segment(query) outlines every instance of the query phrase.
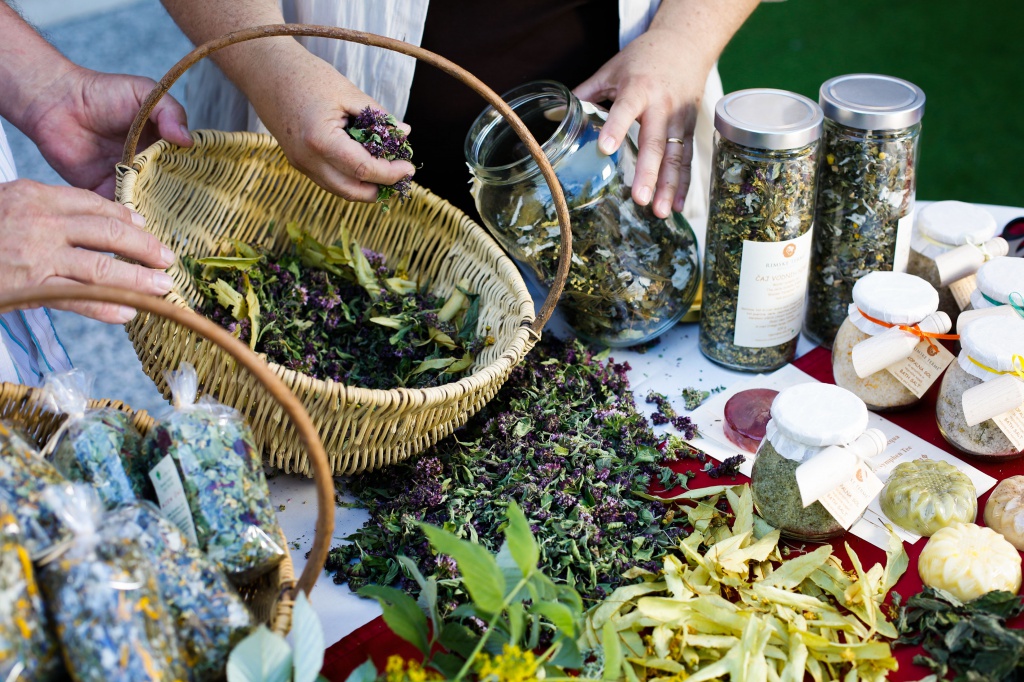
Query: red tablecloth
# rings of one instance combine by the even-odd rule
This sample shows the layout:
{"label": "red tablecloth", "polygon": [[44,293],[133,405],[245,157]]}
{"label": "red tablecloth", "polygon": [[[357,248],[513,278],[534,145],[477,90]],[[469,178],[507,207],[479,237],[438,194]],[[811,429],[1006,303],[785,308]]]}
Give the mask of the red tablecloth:
{"label": "red tablecloth", "polygon": [[[381,618],[377,618],[330,647],[326,652],[323,673],[329,680],[343,682],[351,671],[370,657],[382,668],[388,655],[395,653],[408,657],[416,656],[417,651],[391,633]],[[934,445],[949,452],[954,452],[940,435],[935,418],[935,404],[938,388],[938,381],[925,397],[922,404],[910,411],[884,415],[890,420]],[[796,366],[820,381],[833,383],[830,352],[820,347],[793,362]],[[917,560],[926,539],[905,547],[910,559],[909,569],[893,589],[905,599],[923,589],[917,571]],[[892,680],[918,680],[930,673],[928,669],[912,665],[914,655],[921,652],[919,648],[900,647],[894,650],[899,663],[899,671],[891,675]],[[845,539],[866,567],[886,561],[884,551],[865,541],[849,534]],[[1019,461],[995,464],[973,461],[972,465],[999,480],[1013,475],[1024,474],[1024,461]],[[692,481],[692,488],[722,483],[701,474]],[[841,557],[845,566],[849,565],[842,539],[833,543],[837,555]],[[979,523],[983,523],[981,514],[988,497],[987,492],[979,500]],[[1024,626],[1024,616],[1013,624],[1018,627]]]}

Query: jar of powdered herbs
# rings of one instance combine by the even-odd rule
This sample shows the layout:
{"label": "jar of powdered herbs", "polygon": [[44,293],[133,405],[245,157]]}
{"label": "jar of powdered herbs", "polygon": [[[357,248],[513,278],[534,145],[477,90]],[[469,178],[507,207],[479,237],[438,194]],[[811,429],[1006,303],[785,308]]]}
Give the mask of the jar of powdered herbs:
{"label": "jar of powdered herbs", "polygon": [[996,236],[999,229],[994,218],[985,208],[958,201],[939,201],[918,210],[912,236],[907,272],[916,275],[929,282],[939,293],[939,309],[949,315],[954,324],[961,310],[961,302],[966,309],[971,290],[974,286],[972,277],[986,261],[1008,254],[1008,245],[1005,239]]}
{"label": "jar of powdered herbs", "polygon": [[925,96],[921,88],[901,79],[875,74],[854,74],[832,78],[821,86],[819,100],[825,115],[825,130],[822,141],[814,233],[814,242],[804,330],[808,337],[823,346],[830,347],[852,301],[852,286],[861,277],[872,271],[906,271],[908,261],[916,186],[916,167]]}
{"label": "jar of powdered herbs", "polygon": [[944,375],[936,407],[936,417],[941,433],[948,442],[963,453],[980,459],[1005,460],[1024,456],[1024,319],[1014,316],[988,316],[973,320],[962,329],[960,339],[962,348],[957,358]]}
{"label": "jar of powdered herbs", "polygon": [[803,315],[811,247],[818,146],[822,128],[822,111],[811,99],[786,91],[754,88],[725,95],[716,105],[714,149],[706,243],[699,348],[710,360],[730,368],[751,371],[770,371],[793,360]]}
{"label": "jar of powdered herbs", "polygon": [[810,382],[783,389],[773,402],[765,437],[758,450],[751,474],[751,488],[754,504],[761,517],[785,536],[808,541],[822,541],[842,535],[861,516],[882,486],[867,462],[883,452],[886,446],[886,436],[876,429],[868,429],[868,412],[863,402],[851,392],[833,385]]}
{"label": "jar of powdered herbs", "polygon": [[[638,149],[629,137],[611,156],[599,150],[597,141],[607,113],[593,104],[580,101],[562,84],[546,81],[525,84],[505,94],[504,98],[539,141],[562,186],[569,209],[573,238],[572,267],[558,307],[576,334],[591,343],[613,347],[625,347],[649,341],[675,324],[689,309],[699,287],[699,256],[695,236],[688,222],[676,212],[667,219],[657,218],[650,207],[637,205],[631,198]],[[528,282],[545,295],[555,278],[560,250],[560,230],[551,193],[540,169],[510,125],[490,106],[476,120],[465,140],[465,153],[473,178],[472,190],[477,208],[488,230],[517,263]]]}
{"label": "jar of powdered herbs", "polygon": [[938,311],[939,295],[929,283],[914,275],[896,272],[873,272],[864,276],[852,288],[853,301],[848,308],[848,315],[837,333],[832,350],[833,376],[836,384],[852,392],[864,401],[870,410],[878,412],[905,409],[917,404],[931,385],[939,378],[954,356],[939,344],[940,340],[954,338],[948,333],[952,322],[946,312]]}

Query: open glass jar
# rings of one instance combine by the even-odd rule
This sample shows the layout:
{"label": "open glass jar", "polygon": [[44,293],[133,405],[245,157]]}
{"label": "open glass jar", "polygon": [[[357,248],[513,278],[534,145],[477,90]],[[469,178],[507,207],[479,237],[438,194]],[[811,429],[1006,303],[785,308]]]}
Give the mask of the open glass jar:
{"label": "open glass jar", "polygon": [[[886,439],[877,429],[867,429],[868,412],[863,402],[850,392],[833,385],[810,382],[786,388],[774,400],[765,437],[758,450],[751,474],[751,488],[754,505],[762,518],[785,536],[808,541],[821,541],[842,535],[859,515],[843,523],[830,513],[819,499],[856,477],[863,461],[880,454],[885,449]],[[859,510],[861,515],[866,508],[868,499]]]}
{"label": "open glass jar", "polygon": [[941,433],[948,442],[963,453],[980,459],[999,460],[1013,459],[1024,455],[1024,319],[1014,316],[990,316],[973,320],[961,330],[961,353],[944,375],[936,407],[936,418]]}
{"label": "open glass jar", "polygon": [[829,79],[820,88],[819,101],[826,119],[821,147],[814,229],[814,241],[804,331],[817,344],[830,347],[851,303],[853,283],[868,272],[884,270],[906,271],[916,189],[916,163],[925,96],[919,87],[901,79],[875,74],[852,74]]}
{"label": "open glass jar", "polygon": [[[699,256],[693,231],[682,216],[674,212],[669,219],[658,219],[650,208],[637,205],[631,197],[637,150],[629,138],[610,156],[598,150],[598,138],[606,113],[592,104],[579,101],[565,86],[552,81],[531,82],[504,94],[504,98],[541,144],[565,192],[573,234],[572,268],[559,305],[567,322],[584,340],[613,347],[625,347],[651,340],[673,326],[688,310],[699,288]],[[465,140],[465,153],[472,175],[475,204],[487,228],[518,264],[526,279],[546,293],[554,279],[559,255],[559,227],[551,194],[538,166],[505,120],[490,106],[476,120]]]}

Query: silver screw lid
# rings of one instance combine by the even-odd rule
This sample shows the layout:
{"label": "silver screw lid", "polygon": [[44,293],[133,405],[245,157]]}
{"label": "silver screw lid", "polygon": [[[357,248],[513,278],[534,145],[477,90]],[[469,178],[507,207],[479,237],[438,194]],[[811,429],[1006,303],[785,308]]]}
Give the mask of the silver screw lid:
{"label": "silver screw lid", "polygon": [[850,74],[832,78],[821,85],[819,96],[819,102],[826,118],[848,127],[865,130],[896,130],[909,127],[921,121],[924,112],[925,94],[919,87],[905,80],[889,76],[874,74]]}
{"label": "silver screw lid", "polygon": [[798,149],[818,140],[822,132],[823,116],[821,108],[810,99],[796,93],[774,89],[761,88],[737,91],[724,96],[716,104],[715,127],[723,137],[735,143],[757,149],[781,150]]}

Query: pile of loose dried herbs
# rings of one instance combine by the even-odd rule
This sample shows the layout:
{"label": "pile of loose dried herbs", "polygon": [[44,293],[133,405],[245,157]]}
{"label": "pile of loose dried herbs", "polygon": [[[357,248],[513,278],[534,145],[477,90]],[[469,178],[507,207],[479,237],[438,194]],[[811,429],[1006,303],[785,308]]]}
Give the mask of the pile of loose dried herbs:
{"label": "pile of loose dried herbs", "polygon": [[365,584],[395,585],[414,592],[417,584],[401,570],[396,556],[410,556],[424,575],[437,577],[448,595],[447,604],[463,599],[446,579],[456,577],[456,567],[450,558],[432,553],[418,523],[422,521],[445,528],[496,553],[509,499],[519,502],[541,547],[541,567],[554,581],[571,584],[587,599],[599,598],[626,580],[623,575],[637,566],[656,571],[661,556],[683,536],[683,526],[666,519],[662,502],[640,498],[654,478],[669,486],[685,484],[687,478],[660,464],[690,450],[677,439],[664,446],[635,407],[626,376],[628,365],[602,361],[581,345],[544,339],[514,371],[497,396],[460,431],[415,460],[352,479],[349,487],[369,510],[372,519],[349,539],[351,543],[333,549],[326,564],[337,580],[357,588]]}
{"label": "pile of loose dried herbs", "polygon": [[199,311],[249,343],[257,352],[266,354],[268,360],[319,379],[372,388],[419,388],[447,383],[455,376],[467,370],[483,346],[495,343],[492,336],[477,336],[479,297],[466,290],[469,281],[463,281],[447,301],[426,292],[408,278],[402,265],[390,268],[382,255],[359,247],[343,227],[336,245],[323,245],[293,223],[286,226],[293,246],[278,258],[237,241],[227,245],[225,255],[196,260],[193,270],[205,300]]}
{"label": "pile of loose dried herbs", "polygon": [[819,183],[805,324],[807,334],[818,343],[830,347],[852,301],[852,287],[858,279],[871,271],[893,270],[899,221],[912,211],[915,197],[915,157],[919,127],[900,131],[853,131],[826,120],[821,152],[822,161],[818,178]]}
{"label": "pile of loose dried herbs", "polygon": [[943,680],[952,672],[955,681],[986,682],[1007,682],[1024,678],[1024,631],[1008,627],[1006,622],[1024,612],[1024,598],[1002,591],[991,592],[971,602],[963,603],[945,591],[926,586],[922,592],[911,597],[900,610],[897,623],[901,634],[898,644],[922,645],[927,655],[915,656],[914,663],[928,668]]}
{"label": "pile of loose dried herbs", "polygon": [[713,361],[734,368],[752,370],[776,369],[794,358],[799,328],[799,320],[790,340],[770,347],[745,347],[734,343],[744,242],[777,242],[795,239],[811,229],[814,217],[816,157],[815,146],[792,152],[752,151],[722,138],[712,175],[699,341],[702,352]]}
{"label": "pile of loose dried herbs", "polygon": [[[404,130],[398,127],[398,120],[386,112],[368,106],[354,118],[346,129],[350,136],[362,145],[372,156],[390,161],[412,159],[413,151]],[[406,176],[389,187],[382,185],[378,187],[377,203],[382,204],[382,212],[390,210],[388,203],[396,194],[402,202],[409,198],[411,187],[411,176]]]}

